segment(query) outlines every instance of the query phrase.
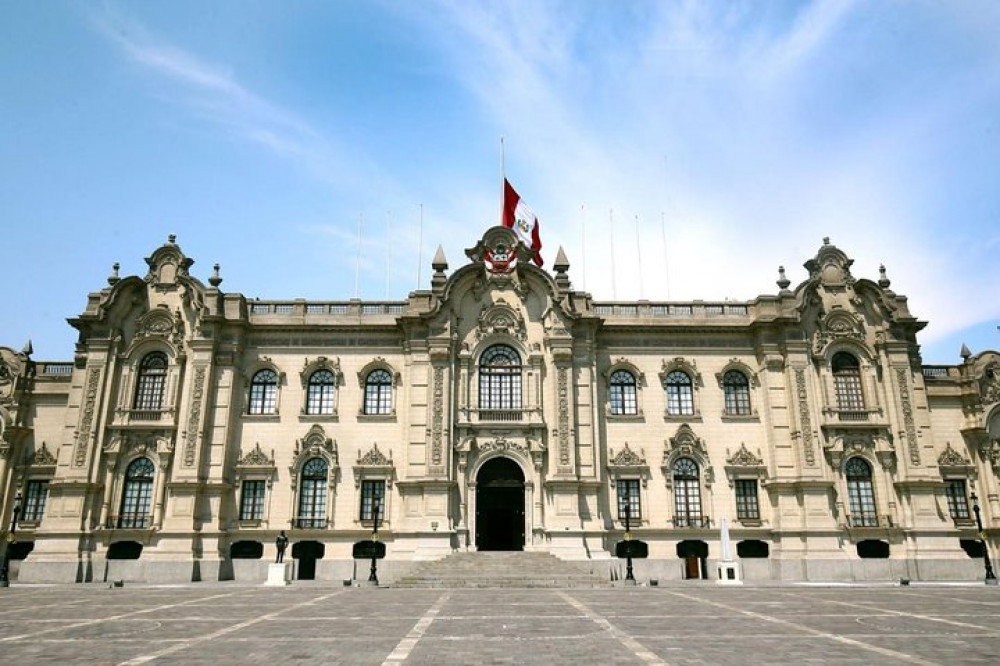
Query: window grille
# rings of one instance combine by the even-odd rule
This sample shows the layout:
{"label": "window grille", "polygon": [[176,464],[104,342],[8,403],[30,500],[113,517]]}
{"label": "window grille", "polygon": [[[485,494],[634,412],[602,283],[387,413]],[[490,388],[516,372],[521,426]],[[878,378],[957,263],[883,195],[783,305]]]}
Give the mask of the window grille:
{"label": "window grille", "polygon": [[262,480],[243,480],[242,485],[240,515],[240,520],[262,520],[266,486],[266,481]]}
{"label": "window grille", "polygon": [[142,457],[132,462],[126,470],[125,481],[122,495],[121,510],[117,523],[118,528],[145,528],[150,526],[151,520],[150,514],[153,482],[155,467],[149,459]]}
{"label": "window grille", "polygon": [[369,373],[365,382],[365,392],[364,413],[370,415],[387,415],[392,413],[392,377],[389,372],[383,369],[376,369]]}
{"label": "window grille", "polygon": [[725,409],[727,415],[751,415],[749,384],[747,377],[741,371],[731,370],[724,373],[723,382]]}
{"label": "window grille", "polygon": [[40,521],[44,515],[48,491],[48,480],[32,480],[27,483],[25,497],[21,516],[24,521],[33,522]]}
{"label": "window grille", "polygon": [[625,518],[625,508],[628,507],[630,520],[641,520],[640,483],[639,479],[619,479],[616,483],[618,491],[618,518],[623,521]]}
{"label": "window grille", "polygon": [[157,411],[162,409],[163,400],[168,363],[166,355],[161,352],[153,352],[146,355],[140,362],[133,410]]}
{"label": "window grille", "polygon": [[870,466],[863,458],[853,457],[845,464],[845,473],[847,480],[850,516],[852,527],[877,527],[878,525],[872,478],[872,471]]}
{"label": "window grille", "polygon": [[377,502],[379,508],[378,513],[380,520],[383,520],[385,515],[385,504],[384,500],[385,488],[385,482],[382,480],[362,480],[361,495],[360,518],[363,521],[369,521],[373,520],[374,514],[374,507]]}
{"label": "window grille", "polygon": [[756,479],[736,479],[735,484],[737,515],[737,519],[746,520],[757,520],[760,518],[758,497],[758,487]]}
{"label": "window grille", "polygon": [[273,370],[265,369],[259,371],[253,376],[250,389],[249,414],[254,415],[272,414],[276,413],[276,405],[278,376]]}
{"label": "window grille", "polygon": [[328,485],[328,468],[325,460],[321,458],[311,458],[303,465],[301,478],[296,526],[300,528],[322,528],[326,526],[327,491]]}
{"label": "window grille", "polygon": [[312,373],[308,381],[306,413],[311,415],[334,414],[334,406],[335,376],[331,371],[323,369]]}
{"label": "window grille", "polygon": [[967,497],[966,482],[964,479],[954,479],[946,481],[946,493],[950,516],[954,519],[969,519],[970,516]]}
{"label": "window grille", "polygon": [[672,415],[694,415],[693,396],[693,384],[689,375],[682,371],[676,370],[669,373],[666,378],[665,385],[667,396],[667,414]]}
{"label": "window grille", "polygon": [[699,469],[697,464],[689,458],[679,458],[673,465],[674,497],[675,501],[675,524],[680,527],[689,527],[702,526],[702,512],[700,492]]}
{"label": "window grille", "polygon": [[833,373],[835,393],[838,408],[842,410],[861,411],[865,409],[865,405],[863,396],[859,363],[856,357],[846,352],[838,352],[833,356],[831,365]]}

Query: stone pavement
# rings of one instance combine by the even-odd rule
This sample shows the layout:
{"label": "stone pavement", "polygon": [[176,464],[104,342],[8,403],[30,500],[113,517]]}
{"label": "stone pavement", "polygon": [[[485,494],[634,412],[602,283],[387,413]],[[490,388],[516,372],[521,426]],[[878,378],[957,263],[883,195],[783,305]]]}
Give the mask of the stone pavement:
{"label": "stone pavement", "polygon": [[597,589],[422,589],[346,588],[305,582],[278,589],[227,583],[109,588],[93,585],[15,586],[0,590],[0,664],[356,664],[360,665],[599,664],[1000,664],[1000,590],[983,586],[827,587],[801,585],[724,587],[695,582],[664,587]]}

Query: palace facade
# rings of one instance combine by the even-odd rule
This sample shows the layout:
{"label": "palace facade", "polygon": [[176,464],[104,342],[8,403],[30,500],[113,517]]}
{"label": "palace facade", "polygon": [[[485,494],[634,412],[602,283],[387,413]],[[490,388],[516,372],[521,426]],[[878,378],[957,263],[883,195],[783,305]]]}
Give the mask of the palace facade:
{"label": "palace facade", "polygon": [[338,580],[357,577],[351,548],[375,529],[389,550],[380,575],[389,582],[421,562],[468,550],[532,550],[548,552],[615,577],[622,567],[613,556],[628,514],[632,536],[648,543],[649,559],[635,563],[639,578],[705,578],[721,556],[723,520],[746,580],[976,579],[984,568],[974,509],[981,509],[987,546],[995,553],[1000,532],[1000,353],[968,354],[955,366],[923,366],[916,337],[925,324],[911,315],[906,297],[893,292],[883,269],[877,280],[853,277],[850,257],[826,240],[805,266],[806,278],[795,287],[781,268],[776,293],[744,302],[599,302],[571,286],[568,262],[561,248],[550,272],[537,268],[510,230],[495,226],[467,253],[469,262],[452,272],[439,248],[429,286],[400,301],[260,301],[222,290],[218,270],[204,283],[189,272],[193,262],[171,238],[147,258],[147,275],[119,278],[117,268],[70,324],[80,332],[74,359],[64,362],[34,361],[31,349],[0,348],[0,519],[5,529],[19,507],[18,531],[8,549],[14,580],[63,582],[122,579],[152,581],[263,580],[280,530],[289,536],[296,577]]}

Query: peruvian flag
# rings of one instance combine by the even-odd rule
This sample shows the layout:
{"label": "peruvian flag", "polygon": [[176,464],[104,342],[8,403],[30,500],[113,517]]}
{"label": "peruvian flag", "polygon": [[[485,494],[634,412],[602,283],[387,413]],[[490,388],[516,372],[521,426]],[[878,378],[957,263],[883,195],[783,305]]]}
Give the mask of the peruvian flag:
{"label": "peruvian flag", "polygon": [[504,182],[504,196],[502,226],[513,229],[518,237],[524,244],[532,249],[534,253],[533,262],[540,267],[544,264],[540,254],[542,246],[539,233],[539,222],[537,217],[534,213],[523,201],[505,177]]}

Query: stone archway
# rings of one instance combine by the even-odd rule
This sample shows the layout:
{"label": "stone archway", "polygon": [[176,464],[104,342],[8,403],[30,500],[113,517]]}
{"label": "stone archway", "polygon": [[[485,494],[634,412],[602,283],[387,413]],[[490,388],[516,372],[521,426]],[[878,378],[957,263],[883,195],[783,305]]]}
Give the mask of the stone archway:
{"label": "stone archway", "polygon": [[520,466],[512,459],[498,456],[484,463],[477,474],[476,485],[476,505],[475,540],[477,551],[519,551],[524,549],[525,541],[525,478]]}

